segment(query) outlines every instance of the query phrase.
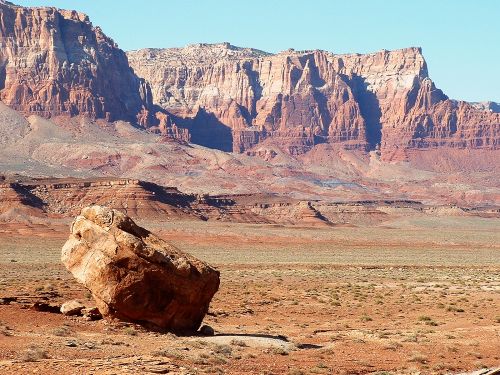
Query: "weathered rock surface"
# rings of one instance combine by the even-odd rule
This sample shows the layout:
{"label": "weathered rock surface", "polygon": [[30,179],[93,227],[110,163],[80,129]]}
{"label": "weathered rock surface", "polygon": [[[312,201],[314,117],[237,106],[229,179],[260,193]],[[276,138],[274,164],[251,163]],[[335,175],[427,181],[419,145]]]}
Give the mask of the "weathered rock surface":
{"label": "weathered rock surface", "polygon": [[66,302],[62,304],[60,310],[62,314],[67,316],[71,316],[82,315],[82,310],[86,307],[83,305],[79,302],[75,300],[71,300]]}
{"label": "weathered rock surface", "polygon": [[[81,14],[52,8],[21,8],[0,0],[0,95],[3,101],[26,114],[37,114],[47,117],[60,114],[88,116],[54,116],[50,121],[35,115],[25,116],[0,102],[0,166],[2,171],[25,175],[86,177],[115,176],[153,181],[194,193],[207,192],[216,194],[266,192],[289,194],[293,189],[307,195],[306,200],[317,199],[317,192],[339,200],[339,192],[351,198],[353,185],[346,189],[326,189],[316,181],[333,178],[359,182],[366,176],[398,181],[402,176],[391,165],[378,162],[405,160],[413,167],[443,174],[459,171],[467,184],[471,179],[463,173],[488,171],[487,181],[480,175],[473,180],[496,186],[498,181],[489,171],[498,170],[499,106],[495,103],[468,103],[449,100],[430,80],[421,51],[415,48],[362,55],[336,55],[322,51],[287,51],[274,55],[257,50],[237,48],[228,44],[190,46],[182,49],[136,51],[128,54],[133,69],[152,84],[152,92],[129,69],[124,54]],[[423,192],[420,184],[402,188],[404,196],[419,199],[423,196],[448,200],[447,189],[430,181],[432,187]],[[9,208],[11,204],[35,197],[7,186],[9,202],[0,202],[0,216],[21,216]],[[454,184],[453,202],[469,199],[478,200],[481,194],[465,194]],[[126,118],[148,130],[143,131],[123,120],[110,123],[100,119],[95,121],[86,117]],[[95,204],[111,205],[103,197],[83,204],[86,196],[69,206]],[[373,199],[372,190],[356,187],[357,199]],[[405,181],[411,176],[427,174],[398,167]],[[227,151],[245,152],[231,155],[192,145],[187,142]],[[391,196],[400,186],[390,191],[378,184],[378,191]],[[487,201],[496,201],[497,192],[489,190]],[[128,207],[126,188],[118,197]],[[377,149],[381,145],[377,159],[366,149]],[[443,192],[435,195],[434,186]]]}
{"label": "weathered rock surface", "polygon": [[75,11],[66,11],[50,7],[40,8],[31,7],[27,8],[0,1],[0,100],[14,109],[27,113],[48,117],[56,115],[85,115],[96,118],[117,119],[133,119],[147,101],[147,87],[133,72],[129,67],[125,53],[117,47],[113,40],[106,36],[99,27],[94,27],[86,15]]}
{"label": "weathered rock surface", "polygon": [[[319,144],[336,144],[346,149],[371,150],[380,146],[382,160],[406,160],[412,150],[425,150],[445,147],[461,149],[499,149],[500,108],[497,103],[468,103],[451,100],[431,81],[421,49],[414,48],[365,54],[336,55],[325,51],[288,51],[272,54],[253,49],[234,47],[228,43],[191,45],[185,48],[138,50],[126,54],[82,13],[51,8],[24,8],[0,0],[0,100],[16,110],[45,117],[64,115],[82,115],[110,120],[125,119],[162,136],[165,140],[176,139],[226,151],[257,153],[254,146],[265,141],[293,155],[304,154]],[[23,136],[22,132],[8,137]]]}
{"label": "weathered rock surface", "polygon": [[209,303],[219,287],[219,273],[204,262],[182,252],[134,223],[129,217],[118,211],[99,206],[92,206],[84,209],[72,224],[70,237],[62,251],[62,260],[67,269],[90,290],[102,315],[173,331],[192,331],[198,329],[209,307]]}
{"label": "weathered rock surface", "polygon": [[425,60],[419,47],[361,55],[357,54],[337,55],[323,51],[287,51],[274,55],[257,50],[240,48],[225,43],[216,45],[201,44],[171,49],[150,49],[128,52],[129,61],[135,72],[150,83],[154,102],[178,117],[176,121],[190,130],[192,142],[221,150],[242,152],[269,138],[292,154],[303,154],[319,143],[337,143],[348,149],[372,149],[380,145],[383,159],[405,159],[407,149],[426,149],[444,146],[475,149],[498,149],[500,134],[500,116],[494,104],[478,105],[450,100],[429,78]]}

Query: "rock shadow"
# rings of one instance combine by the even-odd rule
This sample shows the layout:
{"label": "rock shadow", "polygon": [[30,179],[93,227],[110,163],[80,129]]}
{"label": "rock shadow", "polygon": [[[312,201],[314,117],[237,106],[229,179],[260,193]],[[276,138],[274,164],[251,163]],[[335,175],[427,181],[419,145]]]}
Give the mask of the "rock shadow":
{"label": "rock shadow", "polygon": [[[211,337],[233,337],[254,338],[259,338],[270,339],[274,340],[281,341],[288,343],[289,341],[287,337],[282,335],[259,334],[254,334],[236,333],[218,333]],[[201,336],[204,337],[209,337],[211,336]]]}
{"label": "rock shadow", "polygon": [[366,140],[368,143],[371,150],[375,149],[382,141],[382,125],[380,120],[382,115],[378,99],[375,94],[368,89],[368,84],[363,77],[354,75],[350,80],[348,76],[343,76],[344,80],[349,83],[359,105],[361,114],[365,121],[366,127]]}
{"label": "rock shadow", "polygon": [[182,128],[187,128],[191,135],[191,142],[202,146],[227,152],[233,152],[233,138],[232,129],[217,119],[215,115],[206,111],[204,108],[200,108],[194,118],[185,118],[174,116],[174,122]]}
{"label": "rock shadow", "polygon": [[21,203],[25,205],[44,210],[47,204],[40,198],[31,192],[29,188],[17,183],[11,185],[12,189],[17,193],[18,193],[21,198]]}

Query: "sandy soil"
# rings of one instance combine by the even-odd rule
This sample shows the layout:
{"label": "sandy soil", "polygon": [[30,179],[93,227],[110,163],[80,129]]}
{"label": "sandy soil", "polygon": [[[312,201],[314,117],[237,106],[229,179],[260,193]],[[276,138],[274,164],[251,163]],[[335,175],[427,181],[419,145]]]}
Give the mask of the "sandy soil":
{"label": "sandy soil", "polygon": [[17,297],[9,304],[0,305],[0,373],[78,374],[169,373],[196,374],[407,374],[411,373],[432,374],[456,373],[498,366],[500,362],[500,239],[498,220],[467,217],[421,217],[391,222],[369,228],[302,228],[281,226],[199,222],[142,223],[185,250],[212,263],[221,270],[222,283],[204,323],[215,328],[216,337],[184,337],[145,331],[139,326],[102,320],[93,322],[52,313],[37,312],[29,308],[36,300],[58,304],[74,297],[92,307],[89,293],[72,278],[59,262],[60,249],[67,235],[67,228],[3,226],[0,238],[0,297]]}

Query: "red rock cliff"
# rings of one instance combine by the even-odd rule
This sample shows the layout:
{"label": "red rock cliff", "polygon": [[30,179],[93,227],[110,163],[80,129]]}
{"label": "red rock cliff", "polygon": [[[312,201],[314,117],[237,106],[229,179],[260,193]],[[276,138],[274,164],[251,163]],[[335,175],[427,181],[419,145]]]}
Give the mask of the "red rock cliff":
{"label": "red rock cliff", "polygon": [[371,150],[379,146],[384,160],[404,159],[409,151],[442,147],[478,149],[498,149],[500,136],[500,114],[496,103],[469,103],[450,100],[429,78],[426,63],[419,47],[368,54],[337,55],[323,51],[288,51],[272,54],[253,49],[235,47],[229,44],[198,44],[183,48],[138,50],[126,54],[82,13],[52,8],[24,8],[0,0],[0,100],[16,110],[48,117],[56,115],[83,115],[111,120],[123,119],[132,121],[167,138],[175,138],[226,151],[243,152],[264,141],[277,144],[292,154],[303,154],[319,143],[337,144],[347,149]]}
{"label": "red rock cliff", "polygon": [[64,114],[71,115],[86,115],[97,118],[118,119],[134,119],[144,103],[142,98],[147,99],[147,87],[130,69],[125,53],[97,27],[93,26],[86,15],[73,11],[66,11],[53,8],[26,8],[0,1],[0,99],[12,108],[27,113],[34,113],[47,117]]}
{"label": "red rock cliff", "polygon": [[500,115],[481,106],[451,100],[435,86],[428,76],[426,63],[419,47],[368,54],[335,55],[324,51],[287,51],[274,55],[257,50],[238,48],[225,43],[213,45],[202,44],[173,49],[146,49],[128,53],[130,63],[138,75],[150,83],[154,101],[165,109],[185,120],[184,125],[190,128],[193,142],[225,150],[244,151],[267,138],[286,146],[293,155],[306,152],[316,144],[325,142],[340,144],[346,148],[371,149],[380,144],[384,159],[402,159],[408,149],[422,149],[446,146],[464,148],[497,148],[499,144]]}

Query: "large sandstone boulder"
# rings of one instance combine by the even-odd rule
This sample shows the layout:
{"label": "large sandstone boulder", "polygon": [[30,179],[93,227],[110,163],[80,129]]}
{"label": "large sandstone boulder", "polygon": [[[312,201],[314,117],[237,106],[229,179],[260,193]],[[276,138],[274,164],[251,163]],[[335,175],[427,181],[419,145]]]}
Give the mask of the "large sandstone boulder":
{"label": "large sandstone boulder", "polygon": [[219,272],[200,260],[182,252],[145,229],[138,226],[131,219],[121,212],[101,206],[92,206],[83,209],[80,216],[76,217],[71,227],[71,235],[62,250],[62,262],[78,281],[83,283],[91,292],[102,315],[176,332],[197,330],[209,308],[209,303],[219,287]]}

